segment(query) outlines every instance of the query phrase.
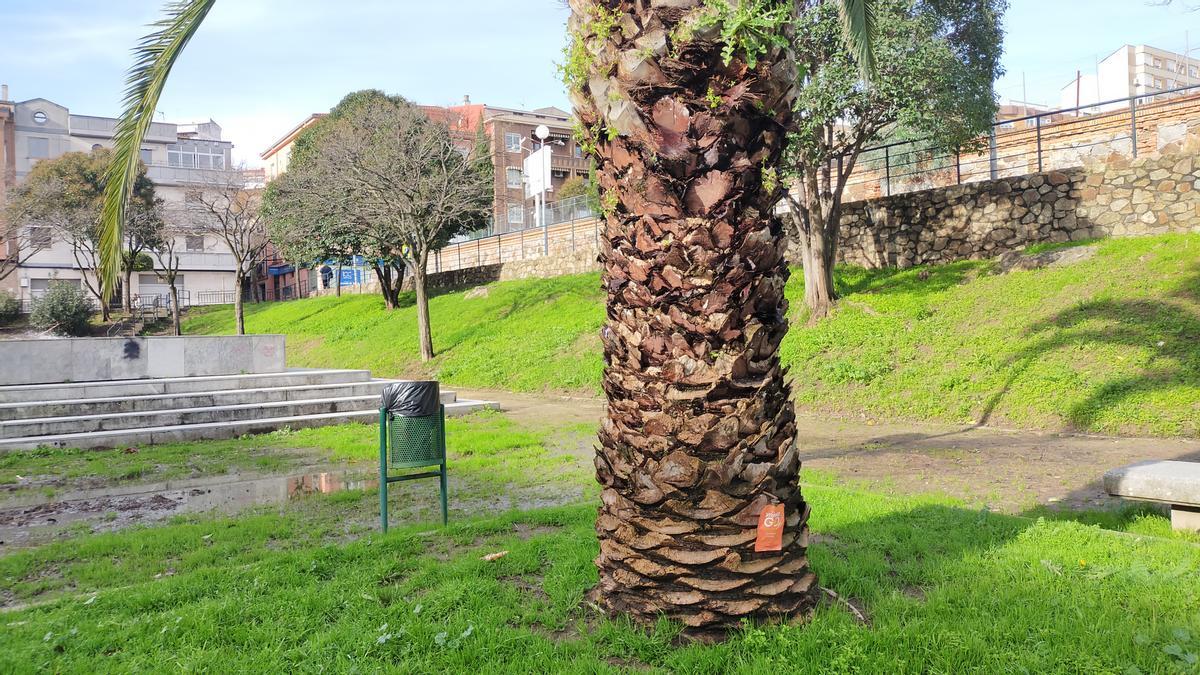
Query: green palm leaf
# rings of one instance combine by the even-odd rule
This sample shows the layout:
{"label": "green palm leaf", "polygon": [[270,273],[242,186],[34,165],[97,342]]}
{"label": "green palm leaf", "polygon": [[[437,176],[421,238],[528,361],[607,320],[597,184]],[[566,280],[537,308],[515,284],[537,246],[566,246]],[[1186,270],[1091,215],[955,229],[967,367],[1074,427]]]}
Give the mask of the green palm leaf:
{"label": "green palm leaf", "polygon": [[876,2],[872,0],[842,0],[839,4],[845,32],[846,42],[851,52],[855,57],[865,78],[869,79],[876,69],[873,46],[873,40],[876,30]]}
{"label": "green palm leaf", "polygon": [[167,78],[176,60],[214,4],[215,0],[182,0],[166,5],[164,18],[151,25],[155,30],[144,37],[134,49],[135,61],[128,74],[122,114],[115,129],[113,159],[106,172],[106,184],[100,224],[99,275],[104,294],[112,294],[119,277],[122,255],[122,231],[125,219],[126,204],[136,180],[141,145],[153,120],[155,110]]}

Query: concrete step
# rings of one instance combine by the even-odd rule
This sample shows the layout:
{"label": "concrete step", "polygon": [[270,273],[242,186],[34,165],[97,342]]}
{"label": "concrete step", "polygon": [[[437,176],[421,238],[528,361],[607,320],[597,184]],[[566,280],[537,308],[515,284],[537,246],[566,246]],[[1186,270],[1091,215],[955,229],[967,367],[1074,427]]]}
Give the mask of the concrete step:
{"label": "concrete step", "polygon": [[336,398],[314,399],[175,409],[13,420],[0,422],[0,438],[53,435],[194,424],[225,421],[235,421],[329,413],[377,410],[379,397],[371,395]]}
{"label": "concrete step", "polygon": [[[76,432],[42,436],[29,436],[0,439],[0,453],[16,450],[44,447],[75,448],[101,448],[168,443],[196,440],[234,438],[246,434],[265,433],[283,428],[303,428],[356,422],[374,424],[378,417],[377,409],[319,413],[227,421],[90,432]],[[446,416],[458,416],[497,406],[491,401],[461,400],[446,405]]]}
{"label": "concrete step", "polygon": [[70,400],[175,394],[241,389],[255,389],[307,385],[338,384],[371,381],[370,371],[364,370],[305,369],[295,369],[277,373],[125,380],[0,386],[0,403]]}
{"label": "concrete step", "polygon": [[[14,420],[79,416],[253,404],[360,396],[379,396],[383,387],[393,381],[375,379],[369,381],[312,385],[306,384],[287,386],[244,389],[226,389],[203,392],[35,401],[0,403],[0,422]],[[447,404],[456,401],[455,391],[441,391],[441,402]]]}

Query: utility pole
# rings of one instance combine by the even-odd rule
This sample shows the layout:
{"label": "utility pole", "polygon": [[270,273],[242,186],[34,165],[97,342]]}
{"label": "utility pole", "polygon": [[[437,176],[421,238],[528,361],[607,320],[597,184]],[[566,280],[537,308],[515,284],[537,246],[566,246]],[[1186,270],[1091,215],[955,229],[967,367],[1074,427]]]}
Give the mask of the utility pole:
{"label": "utility pole", "polygon": [[[1027,106],[1028,98],[1027,94],[1025,72],[1022,71],[1022,117],[1028,117],[1028,110]],[[1028,124],[1026,121],[1026,127]]]}
{"label": "utility pole", "polygon": [[1075,70],[1075,117],[1078,118],[1079,116],[1079,84],[1080,72]]}

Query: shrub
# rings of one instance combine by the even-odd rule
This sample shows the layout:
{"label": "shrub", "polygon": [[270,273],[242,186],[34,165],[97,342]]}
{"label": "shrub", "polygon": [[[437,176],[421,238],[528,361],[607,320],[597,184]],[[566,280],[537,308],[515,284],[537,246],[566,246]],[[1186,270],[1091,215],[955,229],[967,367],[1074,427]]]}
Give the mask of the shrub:
{"label": "shrub", "polygon": [[34,302],[30,317],[30,324],[36,328],[51,331],[58,334],[73,336],[84,336],[89,333],[90,319],[93,312],[87,295],[82,289],[74,285],[63,283],[53,283],[43,298]]}
{"label": "shrub", "polygon": [[0,325],[8,324],[18,317],[20,311],[20,301],[9,293],[5,292],[0,292]]}

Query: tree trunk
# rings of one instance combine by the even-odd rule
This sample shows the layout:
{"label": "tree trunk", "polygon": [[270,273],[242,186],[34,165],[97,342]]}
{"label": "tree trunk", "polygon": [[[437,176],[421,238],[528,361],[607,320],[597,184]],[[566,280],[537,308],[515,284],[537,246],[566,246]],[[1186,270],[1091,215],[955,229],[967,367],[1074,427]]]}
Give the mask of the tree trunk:
{"label": "tree trunk", "polygon": [[[390,311],[398,308],[399,295],[403,280],[403,267],[398,269],[389,263],[373,263],[372,267],[375,271],[381,292],[385,300],[386,309]],[[396,278],[393,279],[393,270],[396,270]]]}
{"label": "tree trunk", "polygon": [[816,322],[830,315],[836,298],[833,282],[833,267],[830,255],[834,251],[822,228],[814,228],[808,234],[801,229],[798,239],[801,250],[805,289],[805,302],[810,311],[810,322]]}
{"label": "tree trunk", "polygon": [[426,362],[435,356],[432,343],[428,301],[426,289],[426,278],[425,267],[427,263],[427,253],[422,253],[419,257],[420,261],[415,265],[413,270],[414,288],[416,299],[418,330],[418,335],[421,359]]}
{"label": "tree trunk", "polygon": [[245,276],[239,271],[235,280],[235,301],[234,305],[236,329],[236,335],[245,335],[244,305],[243,296],[245,288]]}
{"label": "tree trunk", "polygon": [[[651,3],[622,0],[594,4],[617,9],[618,28],[597,35],[593,16],[574,14],[569,27],[589,45],[590,72],[571,94],[580,123],[593,130],[599,185],[607,205],[601,254],[608,321],[602,332],[606,365],[602,382],[609,401],[595,461],[602,503],[597,521],[599,583],[592,595],[603,608],[652,625],[661,615],[682,622],[696,635],[722,634],[746,618],[765,619],[806,611],[816,603],[816,581],[806,557],[808,506],[800,495],[793,405],[777,351],[786,331],[786,237],[772,208],[782,194],[776,185],[764,186],[763,168],[778,166],[793,103],[790,56],[779,47],[761,55],[752,70],[738,52],[727,66],[711,30],[679,29],[682,18],[706,7],[705,0]],[[780,551],[755,552],[759,513],[768,505],[783,505],[786,515]]]}
{"label": "tree trunk", "polygon": [[336,297],[340,297],[342,289],[342,264],[343,263],[339,262],[336,269],[335,294]]}
{"label": "tree trunk", "polygon": [[173,280],[169,286],[171,302],[172,318],[173,333],[176,337],[182,335],[181,326],[181,312],[180,308],[177,288]]}
{"label": "tree trunk", "polygon": [[132,273],[132,269],[127,268],[125,271],[124,278],[125,283],[124,288],[124,299],[125,305],[124,310],[127,315],[132,315],[133,311],[131,285]]}

